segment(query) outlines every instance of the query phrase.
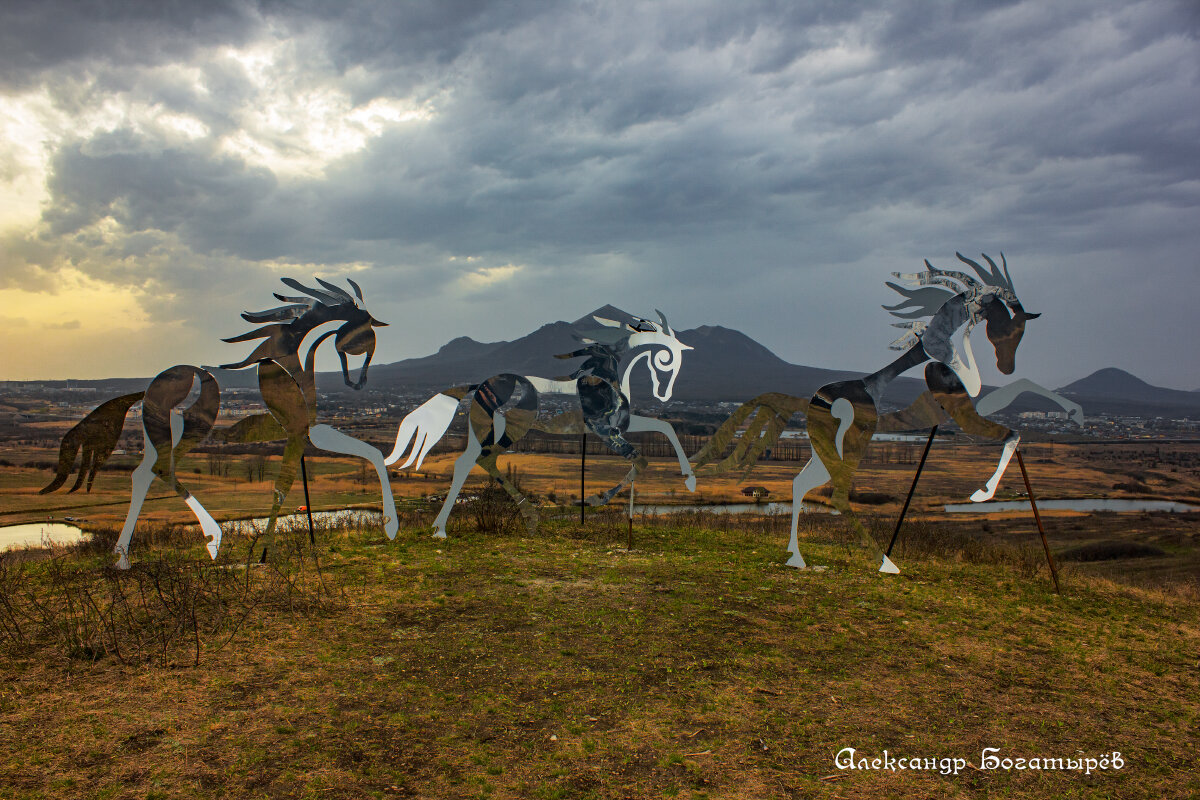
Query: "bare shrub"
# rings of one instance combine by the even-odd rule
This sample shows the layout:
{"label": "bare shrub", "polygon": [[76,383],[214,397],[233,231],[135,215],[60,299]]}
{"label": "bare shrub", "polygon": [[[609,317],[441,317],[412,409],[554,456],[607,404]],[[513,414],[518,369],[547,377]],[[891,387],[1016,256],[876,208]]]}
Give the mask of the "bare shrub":
{"label": "bare shrub", "polygon": [[[516,532],[520,523],[520,510],[517,504],[500,483],[490,475],[484,487],[467,499],[464,504],[467,517],[472,521],[476,532],[509,535]],[[520,473],[511,463],[506,470],[506,480],[523,494]],[[527,502],[533,502],[532,498],[527,498]]]}
{"label": "bare shrub", "polygon": [[137,562],[128,571],[82,563],[59,551],[48,558],[34,561],[0,557],[0,646],[52,649],[71,659],[94,661],[110,655],[125,663],[151,663],[163,666],[185,659],[198,666],[203,651],[224,648],[253,608],[239,578],[227,570],[196,560],[175,556]]}
{"label": "bare shrub", "polygon": [[344,597],[344,589],[324,568],[318,555],[329,550],[334,537],[344,537],[346,525],[379,528],[378,514],[320,520],[314,527],[315,546],[310,542],[307,522],[285,521],[278,526],[267,564],[251,564],[249,558],[264,526],[251,522],[227,524],[221,557],[215,564],[204,555],[196,557],[197,531],[177,525],[139,528],[131,569],[120,570],[108,565],[115,531],[98,531],[91,541],[41,552],[0,554],[0,649],[48,650],[71,659],[93,661],[112,656],[123,663],[199,665],[204,656],[226,647],[252,614],[272,612],[309,614],[333,611]]}

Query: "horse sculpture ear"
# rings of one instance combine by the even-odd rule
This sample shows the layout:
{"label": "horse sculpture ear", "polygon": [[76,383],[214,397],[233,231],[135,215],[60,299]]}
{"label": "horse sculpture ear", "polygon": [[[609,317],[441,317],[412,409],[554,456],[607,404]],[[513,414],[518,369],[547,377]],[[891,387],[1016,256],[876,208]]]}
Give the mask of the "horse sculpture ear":
{"label": "horse sculpture ear", "polygon": [[1041,316],[1041,311],[1036,313],[1027,313],[1024,315],[1026,320],[1035,319]]}
{"label": "horse sculpture ear", "polygon": [[662,310],[654,309],[659,318],[661,325],[661,330],[668,335],[674,335],[674,333],[671,329],[664,314],[660,311]]}

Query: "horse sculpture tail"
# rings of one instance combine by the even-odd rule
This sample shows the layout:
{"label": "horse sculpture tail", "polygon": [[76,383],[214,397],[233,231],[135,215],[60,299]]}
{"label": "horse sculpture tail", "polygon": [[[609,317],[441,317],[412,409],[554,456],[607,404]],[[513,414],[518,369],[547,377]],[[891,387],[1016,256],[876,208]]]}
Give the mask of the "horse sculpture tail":
{"label": "horse sculpture tail", "polygon": [[[143,401],[143,424],[154,441],[147,444],[159,449],[166,442],[168,452],[176,445],[183,441],[185,450],[200,442],[211,430],[219,405],[219,389],[214,378],[208,371],[189,365],[177,365],[159,374],[147,390],[114,398],[100,405],[69,430],[61,442],[55,478],[38,493],[45,494],[60,488],[75,468],[76,458],[82,449],[78,477],[69,491],[74,492],[86,484],[86,491],[90,492],[97,472],[115,450],[124,426],[125,419],[133,405]],[[199,378],[201,385],[200,397],[181,414],[182,428],[173,432],[170,410],[186,398],[193,384],[193,378]]]}
{"label": "horse sculpture tail", "polygon": [[[698,469],[716,461],[715,472],[719,475],[735,469],[743,469],[743,479],[753,468],[759,458],[780,439],[784,429],[793,414],[807,409],[809,401],[803,398],[773,392],[762,394],[739,407],[718,429],[702,449],[693,458],[694,467]],[[748,417],[750,421],[742,435],[737,437],[738,429]],[[722,459],[726,450],[736,437],[737,441],[731,453]]]}
{"label": "horse sculpture tail", "polygon": [[405,417],[399,426],[393,451],[384,460],[387,465],[395,463],[407,450],[410,454],[399,469],[405,469],[411,465],[419,469],[425,457],[437,442],[444,436],[455,416],[460,402],[466,395],[475,389],[478,385],[467,385],[449,389],[435,395]]}
{"label": "horse sculpture tail", "polygon": [[63,485],[75,467],[76,457],[82,448],[83,452],[77,479],[69,491],[74,493],[83,485],[86,477],[86,491],[90,492],[97,471],[115,450],[129,409],[143,399],[145,392],[137,392],[108,400],[96,408],[66,433],[60,445],[58,464],[55,477],[51,483],[39,491],[40,495],[54,491]]}

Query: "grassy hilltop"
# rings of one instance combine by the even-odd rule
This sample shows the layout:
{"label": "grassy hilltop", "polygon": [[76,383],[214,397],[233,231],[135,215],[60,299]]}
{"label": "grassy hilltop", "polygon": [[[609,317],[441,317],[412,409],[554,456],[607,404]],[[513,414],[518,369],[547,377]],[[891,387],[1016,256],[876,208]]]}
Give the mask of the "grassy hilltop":
{"label": "grassy hilltop", "polygon": [[[898,553],[900,576],[879,576],[836,518],[810,515],[803,552],[826,570],[800,572],[782,566],[785,519],[679,516],[635,527],[630,551],[624,519],[611,512],[578,522],[548,522],[537,536],[459,532],[434,542],[409,523],[392,544],[374,529],[320,531],[314,553],[305,531],[282,534],[270,565],[245,569],[246,541],[235,536],[217,568],[204,564],[195,533],[140,534],[130,573],[107,571],[103,544],[46,557],[5,557],[0,573],[0,797],[427,797],[431,798],[1196,797],[1200,786],[1195,768],[1200,690],[1200,608],[1194,591],[1131,588],[1065,568],[1063,595],[1053,594],[1039,552],[986,547],[934,525],[915,524]],[[983,748],[999,748],[999,758],[1099,758],[1119,750],[1125,767],[1118,771],[978,770]],[[834,755],[848,746],[864,757],[965,758],[959,773],[838,769]]]}

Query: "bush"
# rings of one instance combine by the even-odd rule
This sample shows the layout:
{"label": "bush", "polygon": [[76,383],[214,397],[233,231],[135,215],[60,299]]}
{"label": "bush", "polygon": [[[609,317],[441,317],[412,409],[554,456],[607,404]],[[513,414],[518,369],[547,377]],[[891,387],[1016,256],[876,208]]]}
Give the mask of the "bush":
{"label": "bush", "polygon": [[1156,546],[1139,542],[1110,540],[1090,543],[1066,550],[1059,555],[1059,559],[1065,561],[1088,562],[1134,558],[1165,556],[1167,552]]}

